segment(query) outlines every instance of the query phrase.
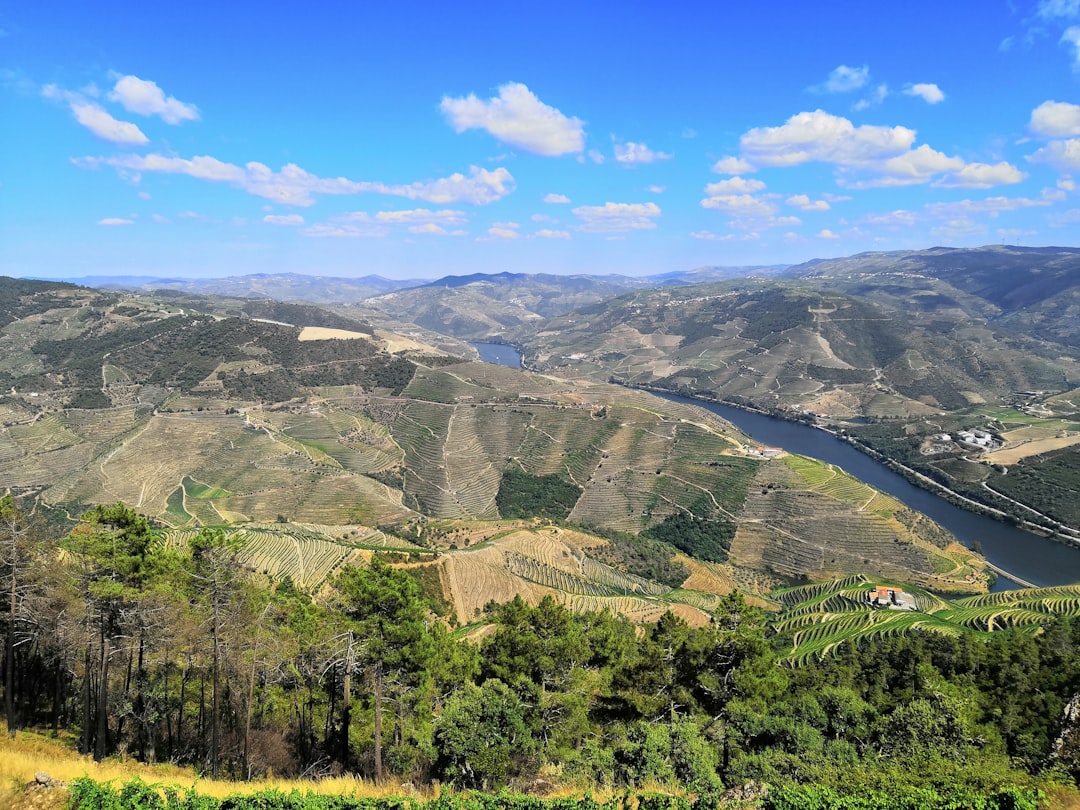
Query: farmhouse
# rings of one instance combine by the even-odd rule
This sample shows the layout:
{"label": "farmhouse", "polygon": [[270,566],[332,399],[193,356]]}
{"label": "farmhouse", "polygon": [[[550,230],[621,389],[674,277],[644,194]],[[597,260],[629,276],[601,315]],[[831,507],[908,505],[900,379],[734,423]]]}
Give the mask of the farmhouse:
{"label": "farmhouse", "polygon": [[908,610],[915,611],[917,607],[913,596],[904,592],[901,588],[883,585],[878,585],[870,589],[867,593],[867,600],[872,607],[879,608],[886,608],[894,610]]}
{"label": "farmhouse", "polygon": [[976,429],[970,430],[960,430],[957,434],[957,441],[966,445],[982,449],[994,449],[1002,445],[992,434],[985,431]]}
{"label": "farmhouse", "polygon": [[782,448],[760,446],[754,447],[745,446],[744,451],[747,455],[765,458],[775,458],[779,456],[784,452]]}

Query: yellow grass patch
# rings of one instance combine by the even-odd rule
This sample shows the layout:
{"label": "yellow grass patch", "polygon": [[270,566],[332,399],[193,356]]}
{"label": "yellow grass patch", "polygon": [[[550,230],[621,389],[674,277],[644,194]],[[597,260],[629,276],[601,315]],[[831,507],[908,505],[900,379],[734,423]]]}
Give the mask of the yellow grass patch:
{"label": "yellow grass patch", "polygon": [[183,768],[168,764],[148,765],[129,759],[110,758],[96,763],[91,757],[78,754],[65,742],[50,739],[32,732],[21,731],[11,740],[0,723],[0,807],[16,810],[59,810],[65,807],[68,797],[67,790],[26,789],[38,773],[46,773],[51,779],[69,783],[84,776],[98,782],[124,784],[137,778],[149,784],[169,785],[218,798],[272,789],[286,793],[296,790],[303,793],[365,797],[398,796],[417,792],[394,783],[379,785],[351,776],[316,781],[274,778],[249,782],[238,782],[201,778],[190,768]]}
{"label": "yellow grass patch", "polygon": [[348,330],[329,328],[308,326],[303,328],[299,334],[298,341],[339,340],[361,339],[370,340],[371,336],[367,334]]}

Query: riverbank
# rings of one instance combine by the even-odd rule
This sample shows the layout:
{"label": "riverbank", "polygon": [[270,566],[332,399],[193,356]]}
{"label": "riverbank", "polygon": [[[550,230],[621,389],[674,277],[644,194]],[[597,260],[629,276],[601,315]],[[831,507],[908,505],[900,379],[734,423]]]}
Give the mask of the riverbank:
{"label": "riverbank", "polygon": [[708,396],[701,392],[691,393],[674,392],[659,386],[621,382],[613,378],[613,382],[627,387],[650,391],[657,394],[678,396],[704,403],[709,403],[819,430],[852,447],[919,487],[958,507],[1020,529],[1038,537],[1080,550],[1080,538],[1072,535],[1075,530],[1024,504],[1015,502],[1044,522],[1019,519],[1007,512],[971,498],[928,476],[896,460],[884,455],[842,428],[837,429],[816,420],[808,421],[792,419],[781,413],[772,412],[743,403]]}

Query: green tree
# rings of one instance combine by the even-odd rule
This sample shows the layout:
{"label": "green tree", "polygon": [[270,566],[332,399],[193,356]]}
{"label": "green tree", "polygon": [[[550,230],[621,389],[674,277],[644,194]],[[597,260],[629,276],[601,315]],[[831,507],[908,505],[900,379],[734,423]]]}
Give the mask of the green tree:
{"label": "green tree", "polygon": [[99,645],[99,656],[93,753],[96,760],[102,760],[110,750],[109,719],[110,660],[115,646],[114,642],[128,631],[128,610],[139,597],[153,570],[153,557],[158,545],[146,519],[120,502],[111,506],[98,505],[83,515],[81,521],[63,541],[63,546],[78,562],[80,584],[84,593],[86,637],[84,669],[84,750],[89,752],[91,735],[91,666],[92,644],[96,640]]}
{"label": "green tree", "polygon": [[536,746],[525,721],[523,708],[517,694],[499,679],[489,679],[480,687],[470,683],[450,698],[437,721],[435,739],[438,755],[437,770],[447,780],[462,787],[492,790],[505,786],[513,773],[525,766],[535,753]]}
{"label": "green tree", "polygon": [[349,663],[369,673],[372,680],[374,761],[375,779],[380,782],[383,778],[383,704],[385,700],[396,701],[399,717],[404,718],[406,697],[426,675],[433,644],[427,625],[427,611],[414,578],[376,558],[367,568],[347,567],[335,579],[338,600],[357,642],[357,649],[352,652]]}
{"label": "green tree", "polygon": [[237,594],[239,571],[238,557],[240,546],[238,535],[225,533],[221,529],[203,528],[189,543],[191,554],[191,578],[208,626],[211,645],[211,666],[212,674],[210,765],[213,777],[217,778],[220,772],[221,744],[222,645],[225,625]]}

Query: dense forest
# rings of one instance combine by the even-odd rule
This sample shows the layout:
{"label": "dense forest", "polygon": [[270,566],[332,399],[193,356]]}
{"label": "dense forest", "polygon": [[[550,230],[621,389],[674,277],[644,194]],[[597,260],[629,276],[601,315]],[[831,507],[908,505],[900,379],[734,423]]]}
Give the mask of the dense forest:
{"label": "dense forest", "polygon": [[243,779],[267,773],[317,775],[346,772],[492,790],[508,785],[533,792],[555,785],[621,789],[670,784],[707,800],[733,785],[760,784],[883,791],[964,789],[988,793],[1049,778],[1068,781],[1080,778],[1080,726],[1075,705],[1080,688],[1080,619],[1048,619],[1041,631],[949,636],[918,632],[838,647],[830,656],[795,667],[781,666],[768,615],[734,594],[724,600],[706,627],[691,627],[671,613],[644,629],[609,613],[572,614],[549,597],[533,607],[520,599],[488,608],[485,633],[450,632],[425,600],[413,570],[376,557],[368,567],[346,567],[316,596],[238,566],[238,548],[220,531],[205,528],[185,547],[166,546],[146,519],[122,504],[95,507],[59,538],[8,497],[0,501],[0,561],[3,573],[3,695],[8,729],[36,726],[75,734],[81,750],[99,759],[121,752],[135,759],[193,764],[205,773]]}

